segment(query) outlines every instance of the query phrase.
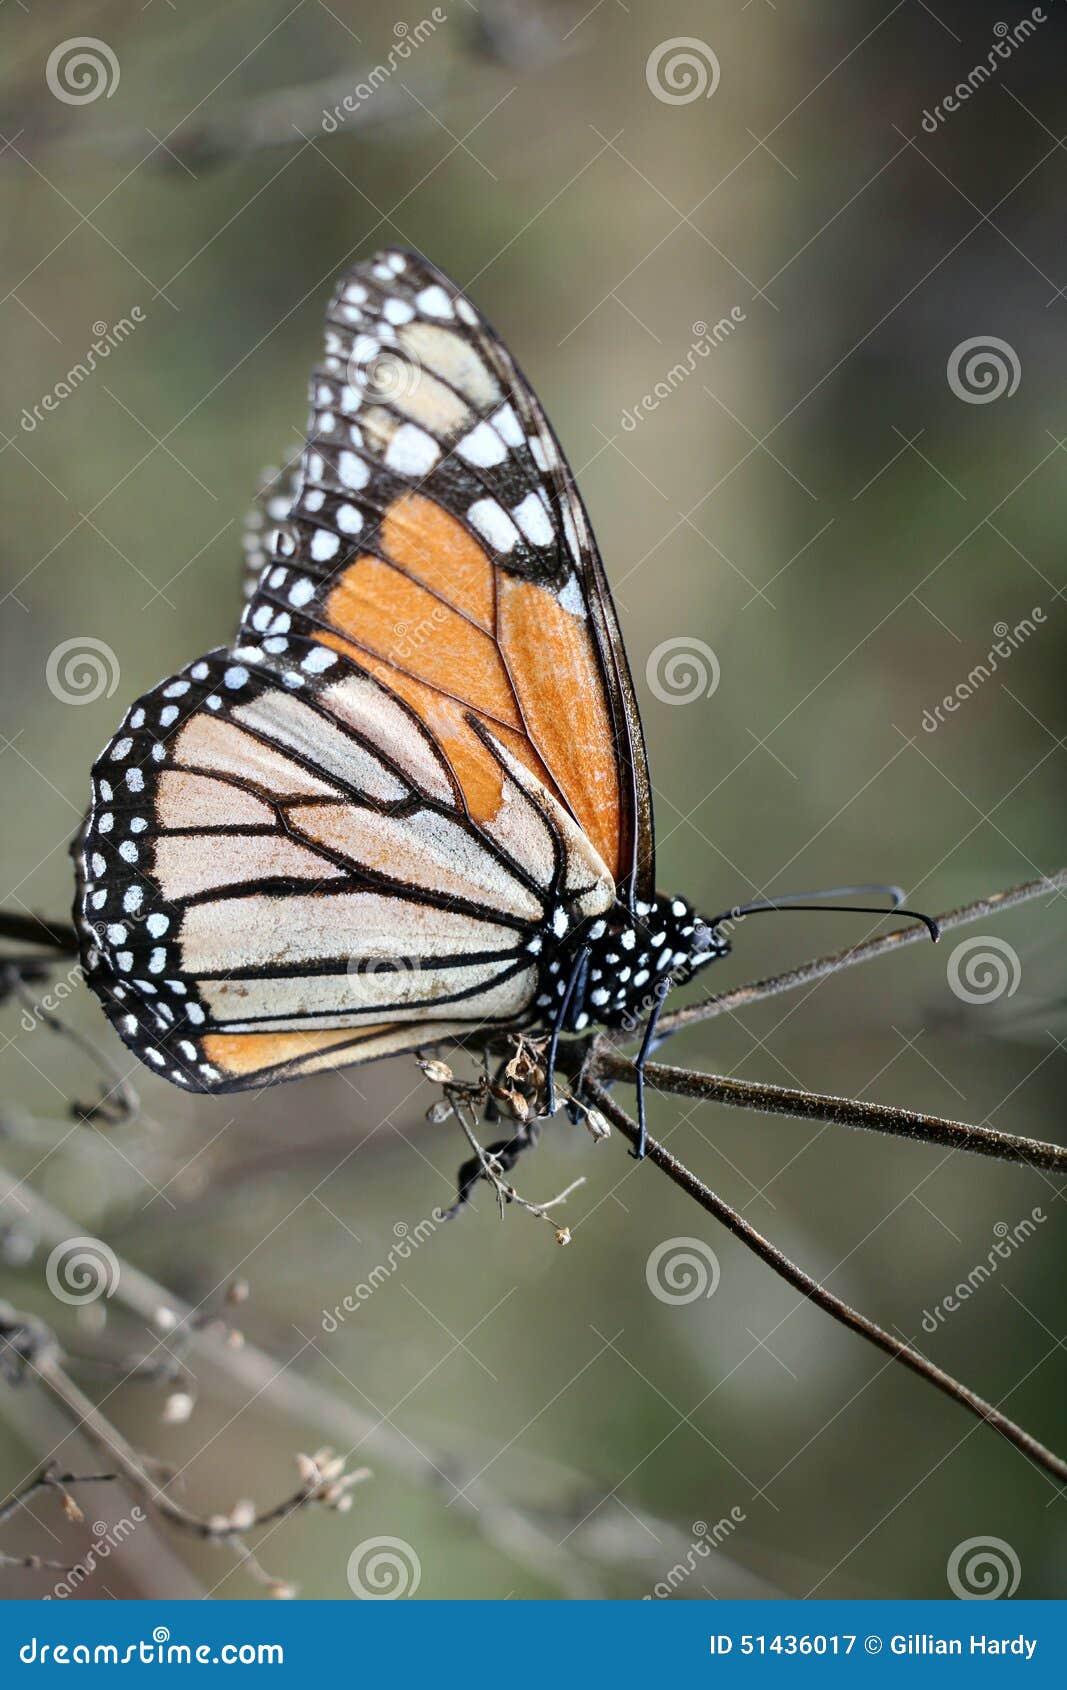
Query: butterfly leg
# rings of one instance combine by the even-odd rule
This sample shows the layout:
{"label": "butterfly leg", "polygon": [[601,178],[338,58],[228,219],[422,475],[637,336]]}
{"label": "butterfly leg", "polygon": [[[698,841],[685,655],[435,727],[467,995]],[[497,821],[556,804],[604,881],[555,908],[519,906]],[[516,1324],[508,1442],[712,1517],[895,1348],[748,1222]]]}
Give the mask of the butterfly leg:
{"label": "butterfly leg", "polygon": [[583,946],[576,955],[566,986],[553,1022],[551,1034],[546,1056],[546,1113],[549,1117],[555,1113],[555,1099],[554,1070],[560,1034],[566,1025],[569,1012],[580,980],[584,975],[590,953],[589,946]]}
{"label": "butterfly leg", "polygon": [[665,981],[657,988],[655,1003],[650,1013],[638,1054],[634,1064],[639,1136],[637,1147],[631,1153],[639,1161],[645,1157],[647,1135],[645,1101],[644,1067],[654,1047],[656,1026],[669,988],[669,982]]}

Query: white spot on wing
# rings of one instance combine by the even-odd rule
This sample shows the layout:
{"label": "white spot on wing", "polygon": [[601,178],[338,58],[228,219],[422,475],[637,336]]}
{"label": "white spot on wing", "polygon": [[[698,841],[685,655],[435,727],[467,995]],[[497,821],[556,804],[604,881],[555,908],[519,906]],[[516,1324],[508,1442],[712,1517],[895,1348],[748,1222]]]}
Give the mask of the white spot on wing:
{"label": "white spot on wing", "polygon": [[495,500],[487,498],[478,501],[470,507],[468,514],[469,520],[490,546],[503,553],[508,553],[513,549],[519,538],[518,531],[505,510]]}

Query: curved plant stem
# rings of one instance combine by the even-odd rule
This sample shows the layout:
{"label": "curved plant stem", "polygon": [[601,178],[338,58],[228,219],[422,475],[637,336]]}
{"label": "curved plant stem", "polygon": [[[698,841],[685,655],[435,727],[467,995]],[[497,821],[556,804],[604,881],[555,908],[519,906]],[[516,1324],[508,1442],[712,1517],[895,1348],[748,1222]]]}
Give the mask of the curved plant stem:
{"label": "curved plant stem", "polygon": [[[656,1090],[764,1113],[816,1120],[885,1133],[1067,1174],[1067,1147],[902,1108],[721,1076],[659,1064],[645,1065],[645,1085]],[[634,1062],[609,1047],[600,1050],[594,1042],[586,1072],[601,1078],[633,1083]]]}
{"label": "curved plant stem", "polygon": [[[929,939],[924,927],[914,925],[869,940],[860,945],[819,958],[790,971],[739,987],[661,1016],[658,1023],[658,1032],[664,1036],[685,1027],[801,987],[904,946]],[[983,898],[935,917],[942,931],[975,922],[1044,895],[1067,888],[1067,868],[1053,874]]]}
{"label": "curved plant stem", "polygon": [[[795,1264],[656,1140],[647,1139],[647,1159],[661,1169],[669,1179],[721,1223],[798,1292],[847,1327],[855,1331],[995,1429],[1038,1466],[1062,1482],[1067,1482],[1067,1462],[986,1401],[906,1342],[850,1306]],[[587,1096],[634,1146],[639,1137],[636,1124],[596,1080],[586,1080]]]}

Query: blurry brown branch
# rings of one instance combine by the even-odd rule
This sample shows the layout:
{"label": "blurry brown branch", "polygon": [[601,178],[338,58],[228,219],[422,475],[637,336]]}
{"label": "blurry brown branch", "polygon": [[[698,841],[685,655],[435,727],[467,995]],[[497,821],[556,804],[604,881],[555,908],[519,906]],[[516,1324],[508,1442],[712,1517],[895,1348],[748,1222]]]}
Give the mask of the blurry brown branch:
{"label": "blurry brown branch", "polygon": [[[59,1339],[44,1323],[0,1304],[0,1342],[7,1357],[4,1373],[12,1389],[36,1385],[63,1411],[71,1426],[107,1457],[115,1470],[111,1477],[121,1477],[169,1523],[201,1539],[217,1540],[233,1550],[251,1573],[275,1595],[292,1595],[292,1586],[266,1573],[246,1541],[247,1533],[275,1525],[302,1508],[315,1504],[343,1513],[351,1505],[351,1488],[371,1476],[365,1466],[346,1473],[346,1458],[324,1448],[312,1456],[296,1456],[300,1484],[279,1502],[261,1509],[249,1500],[238,1501],[224,1512],[201,1515],[179,1503],[167,1491],[174,1475],[164,1475],[156,1460],[136,1450],[72,1379]],[[37,1487],[60,1483],[43,1473],[10,1504],[12,1512]],[[67,1501],[68,1517],[77,1518],[80,1512],[71,1497]]]}
{"label": "blurry brown branch", "polygon": [[185,176],[269,149],[328,142],[336,135],[391,135],[403,142],[436,123],[460,123],[475,98],[501,86],[501,69],[513,75],[532,74],[580,48],[528,0],[481,0],[481,6],[460,17],[461,27],[432,42],[445,18],[432,15],[413,27],[398,21],[379,61],[352,62],[342,70],[254,95],[233,95],[214,102],[209,115],[197,108],[172,124],[99,125],[88,137],[82,125],[76,129],[63,101],[42,104],[36,92],[37,61],[32,61],[36,79],[21,89],[7,89],[8,128],[19,133],[8,149],[18,158],[25,147],[62,145],[76,132],[79,153],[90,149]]}
{"label": "blurry brown branch", "polygon": [[[647,1159],[664,1172],[670,1180],[719,1221],[783,1279],[814,1304],[906,1366],[998,1431],[1036,1464],[1062,1482],[1067,1480],[1067,1462],[988,1402],[939,1367],[911,1345],[850,1306],[795,1264],[656,1140],[647,1139]],[[639,1138],[637,1125],[595,1079],[586,1082],[596,1105],[634,1146]]]}
{"label": "blurry brown branch", "polygon": [[[499,1494],[481,1475],[489,1460],[486,1454],[460,1458],[444,1439],[413,1441],[380,1416],[364,1413],[348,1395],[341,1396],[247,1341],[236,1348],[220,1339],[217,1322],[202,1323],[196,1310],[121,1257],[112,1301],[155,1332],[166,1330],[168,1344],[183,1343],[183,1357],[211,1365],[251,1400],[259,1400],[304,1429],[312,1426],[352,1457],[359,1451],[376,1470],[387,1469],[406,1482],[443,1495],[471,1531],[550,1587],[577,1599],[607,1595],[598,1567],[627,1563],[659,1572],[666,1546],[679,1547],[678,1533],[668,1521],[646,1514],[643,1525],[623,1510],[597,1533],[582,1524],[596,1511],[603,1494],[585,1475],[560,1469],[558,1479],[568,1496],[549,1507],[539,1486],[536,1506],[526,1506]],[[46,1252],[79,1233],[78,1224],[25,1184],[0,1167],[0,1214],[7,1207]],[[780,1594],[725,1555],[721,1562],[728,1595]],[[306,1347],[316,1356],[319,1347],[313,1342]],[[63,1416],[69,1420],[69,1398]]]}
{"label": "blurry brown branch", "polygon": [[78,940],[73,926],[64,920],[52,920],[16,911],[0,911],[0,939],[7,939],[22,943],[39,945],[64,955],[78,955]]}

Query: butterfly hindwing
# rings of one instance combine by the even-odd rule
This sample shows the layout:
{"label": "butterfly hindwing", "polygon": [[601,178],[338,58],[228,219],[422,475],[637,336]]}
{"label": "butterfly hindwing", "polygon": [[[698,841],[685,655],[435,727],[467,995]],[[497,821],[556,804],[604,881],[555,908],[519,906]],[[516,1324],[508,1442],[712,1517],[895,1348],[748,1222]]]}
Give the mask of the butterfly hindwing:
{"label": "butterfly hindwing", "polygon": [[568,814],[490,735],[505,799],[501,816],[486,828],[473,823],[460,802],[447,761],[415,714],[356,664],[316,642],[292,639],[285,664],[252,658],[247,648],[210,654],[139,700],[93,770],[93,802],[79,846],[80,920],[88,975],[125,1042],[167,1077],[197,1089],[224,1090],[434,1042],[475,1026],[520,1025],[537,990],[539,935],[559,907],[590,916],[611,904],[612,879]]}

